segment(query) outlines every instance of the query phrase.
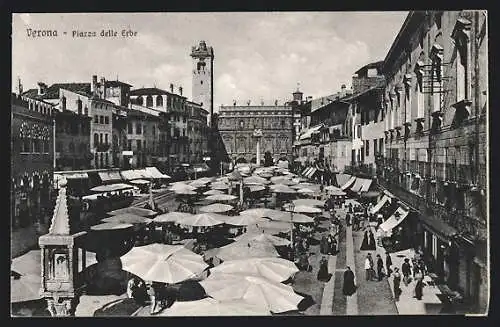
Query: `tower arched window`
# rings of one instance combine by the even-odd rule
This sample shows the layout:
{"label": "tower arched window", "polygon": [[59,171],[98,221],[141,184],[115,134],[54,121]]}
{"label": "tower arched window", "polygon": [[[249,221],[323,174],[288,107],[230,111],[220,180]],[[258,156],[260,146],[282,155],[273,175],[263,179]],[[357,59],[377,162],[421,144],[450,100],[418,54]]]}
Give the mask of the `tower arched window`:
{"label": "tower arched window", "polygon": [[244,121],[242,120],[239,121],[239,126],[240,128],[244,128]]}
{"label": "tower arched window", "polygon": [[81,116],[82,112],[82,102],[79,98],[76,102],[77,102],[77,108],[78,114],[80,114]]}
{"label": "tower arched window", "polygon": [[159,107],[163,106],[163,97],[160,95],[156,97],[156,106]]}
{"label": "tower arched window", "polygon": [[94,142],[94,147],[96,147],[98,145],[99,141],[99,135],[98,133],[94,133],[94,140],[93,144]]}
{"label": "tower arched window", "polygon": [[146,106],[148,107],[152,107],[153,105],[153,99],[151,95],[148,95],[146,98]]}
{"label": "tower arched window", "polygon": [[62,106],[62,110],[66,110],[66,98],[64,95],[61,100]]}
{"label": "tower arched window", "polygon": [[201,79],[200,84],[203,85],[203,80],[202,81]]}

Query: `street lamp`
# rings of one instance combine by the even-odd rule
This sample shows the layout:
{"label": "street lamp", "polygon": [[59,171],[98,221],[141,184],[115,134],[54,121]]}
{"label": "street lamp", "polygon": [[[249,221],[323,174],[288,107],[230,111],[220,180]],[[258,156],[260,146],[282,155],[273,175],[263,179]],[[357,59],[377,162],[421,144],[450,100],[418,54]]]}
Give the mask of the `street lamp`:
{"label": "street lamp", "polygon": [[293,223],[293,216],[295,208],[295,206],[293,202],[291,201],[288,206],[287,208],[290,212],[291,218],[291,224],[290,239],[292,251],[294,250],[293,233],[294,226]]}

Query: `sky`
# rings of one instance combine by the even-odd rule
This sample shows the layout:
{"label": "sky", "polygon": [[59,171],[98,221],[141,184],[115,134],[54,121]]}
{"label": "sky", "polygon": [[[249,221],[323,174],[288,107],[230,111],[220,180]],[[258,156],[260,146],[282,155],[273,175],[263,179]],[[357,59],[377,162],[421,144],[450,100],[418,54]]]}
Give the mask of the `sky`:
{"label": "sky", "polygon": [[[131,84],[135,88],[154,86],[168,90],[171,83],[183,87],[183,94],[191,99],[193,61],[189,55],[192,47],[202,40],[214,48],[214,111],[221,105],[231,105],[235,99],[239,105],[247,102],[273,104],[276,99],[281,103],[291,100],[292,94],[299,86],[304,95],[315,98],[336,93],[344,83],[350,88],[352,76],[356,70],[371,62],[383,60],[407,16],[407,12],[389,12],[294,12],[174,13],[105,13],[79,14],[61,13],[53,14],[45,13],[13,14],[12,29],[12,91],[16,92],[17,78],[21,79],[24,90],[37,87],[37,83],[90,82],[92,75],[102,76],[109,80],[118,80]],[[116,30],[119,37],[72,38],[72,31],[94,31],[98,34],[103,30]],[[29,37],[27,32],[30,28],[34,30],[57,30],[59,37]],[[123,29],[138,32],[135,37],[121,37]]]}

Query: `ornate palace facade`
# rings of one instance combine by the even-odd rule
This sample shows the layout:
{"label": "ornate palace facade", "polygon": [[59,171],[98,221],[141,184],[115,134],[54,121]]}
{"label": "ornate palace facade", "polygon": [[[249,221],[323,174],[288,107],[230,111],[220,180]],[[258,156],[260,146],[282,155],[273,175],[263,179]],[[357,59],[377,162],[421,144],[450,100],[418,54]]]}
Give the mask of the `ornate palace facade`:
{"label": "ornate palace facade", "polygon": [[254,131],[259,129],[263,132],[260,138],[260,157],[264,159],[264,155],[267,151],[271,153],[274,161],[281,159],[285,159],[292,163],[293,127],[293,119],[292,106],[287,104],[283,105],[273,105],[221,106],[219,111],[218,128],[227,153],[230,159],[237,162],[256,162],[257,158],[256,148],[258,139],[254,137]]}

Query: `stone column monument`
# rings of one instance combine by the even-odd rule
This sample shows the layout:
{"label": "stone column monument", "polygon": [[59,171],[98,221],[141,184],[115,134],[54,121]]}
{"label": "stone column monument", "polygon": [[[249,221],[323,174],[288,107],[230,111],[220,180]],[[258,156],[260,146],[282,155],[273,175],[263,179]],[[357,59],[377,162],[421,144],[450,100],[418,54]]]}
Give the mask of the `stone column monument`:
{"label": "stone column monument", "polygon": [[261,163],[261,157],[260,142],[263,135],[262,130],[260,129],[255,129],[253,133],[253,137],[256,138],[256,163],[259,167]]}

